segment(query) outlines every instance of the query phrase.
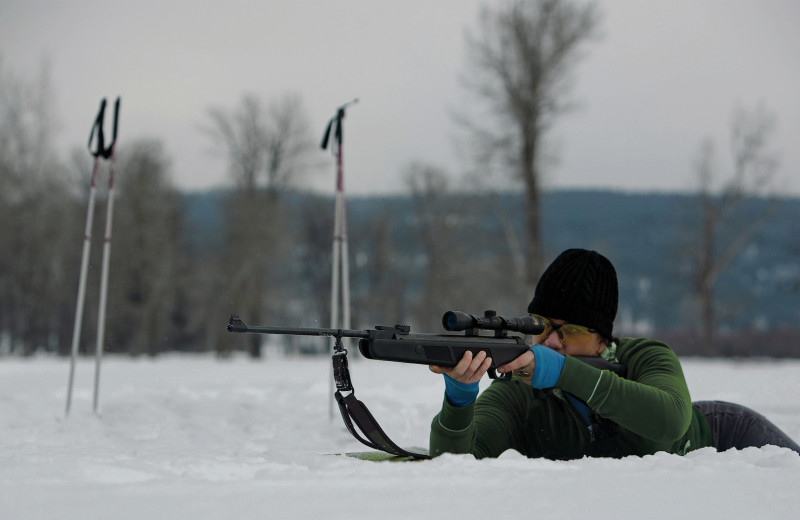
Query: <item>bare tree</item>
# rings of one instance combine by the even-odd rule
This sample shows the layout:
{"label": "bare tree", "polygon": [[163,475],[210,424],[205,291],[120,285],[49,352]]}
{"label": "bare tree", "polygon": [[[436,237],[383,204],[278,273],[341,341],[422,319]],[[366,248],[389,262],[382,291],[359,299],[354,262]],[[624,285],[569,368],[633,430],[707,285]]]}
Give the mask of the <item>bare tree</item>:
{"label": "bare tree", "polygon": [[161,142],[153,140],[137,140],[120,149],[117,176],[119,191],[115,218],[111,265],[108,328],[108,342],[111,349],[125,351],[134,354],[147,353],[153,356],[163,350],[177,347],[176,334],[180,329],[177,323],[181,321],[180,299],[183,289],[183,277],[185,272],[181,247],[182,217],[179,196],[169,177],[169,162]]}
{"label": "bare tree", "polygon": [[[269,275],[276,272],[288,253],[289,235],[280,196],[282,191],[292,186],[303,175],[309,173],[313,166],[307,159],[309,152],[317,147],[311,138],[300,98],[296,96],[287,96],[273,103],[265,110],[257,98],[245,95],[238,109],[231,112],[215,109],[209,111],[211,122],[210,134],[227,155],[229,172],[236,184],[236,190],[227,204],[226,231],[228,245],[221,266],[227,274],[224,287],[219,287],[221,300],[228,311],[239,312],[252,322],[260,322],[269,311],[271,303],[277,306],[281,297],[277,294],[270,294]],[[250,354],[261,356],[260,337],[253,335],[248,338]],[[220,337],[212,332],[221,346],[231,341]]]}
{"label": "bare tree", "polygon": [[312,139],[301,99],[298,95],[287,95],[270,104],[266,110],[258,98],[245,94],[237,110],[230,112],[217,108],[210,108],[209,115],[212,125],[207,130],[216,147],[223,149],[227,157],[229,174],[241,191],[252,191],[259,188],[276,191],[290,187],[311,171],[309,157],[309,151],[316,148]]}
{"label": "bare tree", "polygon": [[742,219],[735,221],[748,199],[768,192],[777,166],[775,155],[769,150],[770,140],[775,128],[775,117],[761,105],[752,110],[738,109],[734,113],[731,129],[732,174],[716,189],[714,181],[715,164],[713,143],[708,139],[702,144],[696,168],[699,183],[698,198],[700,221],[698,241],[693,249],[692,286],[695,303],[699,311],[701,340],[707,355],[715,353],[715,334],[718,324],[718,310],[715,300],[715,285],[718,279],[730,266],[765,223],[772,210],[772,204],[763,205],[758,214],[749,214],[742,224]]}
{"label": "bare tree", "polygon": [[[331,291],[331,240],[334,227],[333,218],[333,202],[328,198],[317,195],[308,195],[300,207],[299,216],[299,244],[294,250],[297,259],[292,263],[295,276],[290,277],[293,283],[299,282],[292,293],[303,295],[297,301],[293,298],[289,301],[306,319],[311,317],[321,323],[325,322],[330,315],[330,297],[320,297]],[[320,206],[327,209],[320,212]]]}
{"label": "bare tree", "polygon": [[528,293],[532,293],[544,262],[541,232],[541,181],[544,170],[544,139],[557,119],[569,106],[567,95],[569,81],[581,48],[594,35],[599,18],[593,4],[582,5],[566,0],[516,0],[497,10],[484,9],[480,18],[480,33],[478,37],[468,36],[467,45],[473,71],[467,81],[468,88],[485,102],[489,114],[477,123],[466,122],[473,142],[472,147],[484,165],[496,161],[513,170],[515,178],[524,185],[526,205],[526,246],[527,268],[524,281]]}
{"label": "bare tree", "polygon": [[[488,213],[483,197],[462,193],[454,193],[449,190],[446,173],[439,169],[423,164],[416,163],[409,166],[406,176],[414,204],[416,225],[412,236],[421,241],[424,257],[420,262],[419,269],[425,272],[423,288],[411,310],[413,326],[426,330],[441,330],[441,315],[447,310],[456,309],[479,313],[488,308],[507,305],[507,293],[514,292],[508,286],[507,274],[510,270],[508,255],[481,255],[482,243],[493,236],[477,236],[482,225],[481,216]],[[466,206],[471,211],[463,211]]]}
{"label": "bare tree", "polygon": [[446,304],[456,293],[454,264],[460,259],[453,240],[454,233],[448,231],[448,201],[454,200],[448,197],[447,176],[442,170],[417,163],[410,165],[406,173],[406,179],[410,188],[415,207],[415,215],[418,223],[415,234],[422,242],[426,258],[426,282],[420,298],[414,309],[413,322],[424,330],[439,325],[437,315]]}
{"label": "bare tree", "polygon": [[42,348],[57,350],[59,340],[68,334],[63,321],[66,287],[70,286],[69,248],[66,242],[75,209],[70,200],[62,195],[66,192],[62,170],[55,157],[51,134],[54,124],[52,95],[47,64],[43,65],[39,77],[32,81],[19,78],[0,61],[0,204],[3,212],[0,227],[0,330],[6,334],[12,351],[18,346],[26,355]]}
{"label": "bare tree", "polygon": [[408,300],[406,290],[409,275],[401,269],[400,250],[403,246],[393,238],[394,225],[400,217],[396,209],[384,206],[380,213],[366,222],[355,223],[350,229],[359,239],[355,257],[359,278],[365,280],[364,291],[355,291],[354,310],[355,322],[368,326],[387,323],[392,324],[398,323],[407,317]]}

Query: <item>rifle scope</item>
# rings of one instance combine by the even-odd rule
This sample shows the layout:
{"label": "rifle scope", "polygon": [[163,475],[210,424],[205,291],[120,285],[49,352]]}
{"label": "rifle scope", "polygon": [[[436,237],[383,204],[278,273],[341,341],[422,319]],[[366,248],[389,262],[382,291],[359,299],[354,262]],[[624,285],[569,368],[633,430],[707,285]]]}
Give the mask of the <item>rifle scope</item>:
{"label": "rifle scope", "polygon": [[442,318],[442,324],[446,331],[462,331],[470,329],[503,330],[518,332],[525,334],[537,335],[542,333],[545,327],[544,321],[539,318],[531,316],[525,316],[513,318],[506,318],[496,315],[495,311],[489,310],[484,312],[484,316],[480,317],[458,311],[447,311]]}

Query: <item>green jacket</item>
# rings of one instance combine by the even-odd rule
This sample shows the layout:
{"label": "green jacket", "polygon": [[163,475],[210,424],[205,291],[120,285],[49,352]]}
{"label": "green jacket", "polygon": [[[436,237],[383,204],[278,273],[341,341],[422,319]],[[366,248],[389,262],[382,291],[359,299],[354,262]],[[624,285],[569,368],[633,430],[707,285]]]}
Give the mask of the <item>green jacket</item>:
{"label": "green jacket", "polygon": [[[510,448],[529,457],[543,457],[551,459],[572,459],[587,456],[610,456],[645,455],[663,451],[680,454],[712,444],[711,431],[701,411],[693,407],[679,360],[672,350],[663,343],[643,338],[622,338],[616,348],[616,358],[628,368],[625,379],[609,371],[598,370],[568,355],[555,388],[550,391],[535,390],[516,377],[509,381],[495,380],[472,405],[455,408],[445,397],[442,409],[432,422],[429,451],[434,455],[445,453],[471,453],[477,457],[496,457]],[[587,404],[592,416],[585,418],[567,398],[566,393]]]}

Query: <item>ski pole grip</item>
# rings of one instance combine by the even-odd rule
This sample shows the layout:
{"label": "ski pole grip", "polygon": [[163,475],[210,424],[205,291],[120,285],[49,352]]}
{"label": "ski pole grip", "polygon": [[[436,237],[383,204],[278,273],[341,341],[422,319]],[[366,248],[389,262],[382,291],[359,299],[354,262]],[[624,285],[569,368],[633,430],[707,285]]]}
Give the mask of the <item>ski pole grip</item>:
{"label": "ski pole grip", "polygon": [[118,125],[119,117],[120,101],[120,97],[117,97],[115,103],[114,112],[113,133],[112,142],[110,147],[113,147],[117,139]]}
{"label": "ski pole grip", "polygon": [[[96,157],[103,155],[105,147],[104,146],[104,139],[103,128],[104,116],[106,105],[106,99],[102,97],[99,110],[91,130],[87,147],[89,148],[90,154]],[[97,135],[97,145],[95,151],[92,151],[92,142],[96,133]]]}

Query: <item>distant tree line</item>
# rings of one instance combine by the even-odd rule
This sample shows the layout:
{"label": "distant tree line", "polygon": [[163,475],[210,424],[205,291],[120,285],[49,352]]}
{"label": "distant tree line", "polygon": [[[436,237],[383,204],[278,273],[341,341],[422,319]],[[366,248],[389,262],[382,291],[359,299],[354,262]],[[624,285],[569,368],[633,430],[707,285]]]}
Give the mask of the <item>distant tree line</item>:
{"label": "distant tree line", "polygon": [[[265,336],[243,336],[225,332],[228,315],[236,311],[249,323],[328,327],[333,197],[286,189],[276,195],[282,216],[271,237],[244,254],[272,254],[272,247],[281,247],[271,266],[260,272],[261,284],[233,283],[238,279],[251,280],[233,252],[231,203],[236,199],[236,189],[183,195],[162,188],[148,192],[142,189],[156,184],[138,182],[128,157],[121,154],[106,340],[107,352],[154,355],[167,351],[214,351],[223,356],[239,350],[258,356]],[[719,275],[717,342],[710,349],[702,338],[703,315],[692,310],[692,255],[680,245],[701,214],[693,196],[629,195],[595,191],[549,191],[543,213],[549,225],[544,234],[547,259],[569,246],[596,248],[612,259],[620,275],[621,303],[615,333],[622,335],[646,335],[665,339],[680,353],[700,355],[797,355],[798,328],[791,319],[800,309],[797,300],[800,271],[792,269],[795,252],[787,238],[800,218],[800,200],[785,200],[776,215],[780,222],[754,237],[746,254]],[[515,238],[522,237],[521,196],[513,194],[453,193],[439,170],[417,164],[408,168],[411,193],[396,196],[354,198],[349,202],[353,327],[408,323],[415,331],[441,332],[441,313],[452,308],[477,314],[489,307],[504,315],[522,315],[530,296],[514,266]],[[11,331],[4,329],[4,353],[68,352],[75,303],[84,203],[76,196],[72,202],[71,230],[66,224],[59,233],[70,233],[72,240],[64,240],[63,253],[51,249],[50,258],[34,255],[26,274],[53,267],[64,273],[59,290],[31,290],[27,305],[38,310],[36,328],[18,329],[10,346]],[[93,353],[100,247],[94,248],[81,351]],[[284,337],[286,353],[327,353],[330,344]],[[746,222],[772,203],[766,198],[743,201],[745,209],[737,223]],[[240,229],[243,237],[256,241],[261,231],[253,220]],[[26,309],[3,297],[3,314]],[[136,152],[158,153],[152,142],[143,142]],[[258,301],[258,317],[247,304]]]}
{"label": "distant tree line", "polygon": [[[619,332],[673,335],[679,349],[710,355],[746,351],[754,333],[770,329],[770,319],[750,316],[740,329],[729,325],[747,304],[722,281],[760,235],[767,233],[780,203],[768,192],[777,164],[770,146],[775,119],[764,107],[737,110],[731,129],[730,166],[716,164],[713,142],[702,143],[696,165],[697,195],[684,198],[690,207],[675,235],[648,237],[643,244],[631,244],[603,195],[588,199],[575,214],[546,211],[553,198],[540,182],[549,165],[548,133],[569,104],[567,87],[581,51],[596,34],[600,16],[593,5],[563,0],[515,1],[482,12],[478,33],[468,37],[472,68],[468,88],[484,112],[463,115],[466,143],[481,171],[510,180],[522,196],[512,212],[506,195],[479,187],[472,193],[451,189],[452,172],[414,161],[405,168],[408,191],[404,200],[386,198],[378,211],[350,212],[353,324],[362,327],[390,321],[408,321],[416,330],[439,331],[441,313],[448,308],[479,312],[489,305],[505,315],[524,309],[544,264],[564,247],[585,247],[607,252],[617,265],[630,302],[622,302]],[[263,336],[231,335],[224,330],[228,314],[238,312],[250,323],[288,323],[305,326],[329,326],[332,199],[298,191],[302,179],[325,166],[299,97],[289,94],[268,103],[248,94],[235,106],[209,108],[205,127],[210,142],[226,157],[231,189],[205,205],[177,191],[170,179],[170,160],[164,143],[153,139],[119,140],[116,167],[118,180],[105,347],[110,352],[154,355],[167,350],[232,352],[240,349],[261,357]],[[29,83],[16,77],[0,65],[0,354],[68,353],[72,334],[83,227],[91,165],[87,151],[77,151],[66,164],[52,150],[53,106],[47,73]],[[103,218],[95,223],[81,351],[94,344]],[[653,276],[631,276],[632,255],[668,271],[669,286],[652,287]],[[755,284],[782,277],[781,290],[797,293],[799,274],[791,266],[778,273],[767,271]],[[104,215],[106,170],[101,171],[96,214]],[[641,227],[663,216],[648,206],[641,211]],[[794,233],[787,233],[779,247],[798,253]],[[294,350],[316,350],[299,342],[288,346]],[[797,355],[787,346],[779,355]],[[689,325],[665,328],[665,322]]]}

